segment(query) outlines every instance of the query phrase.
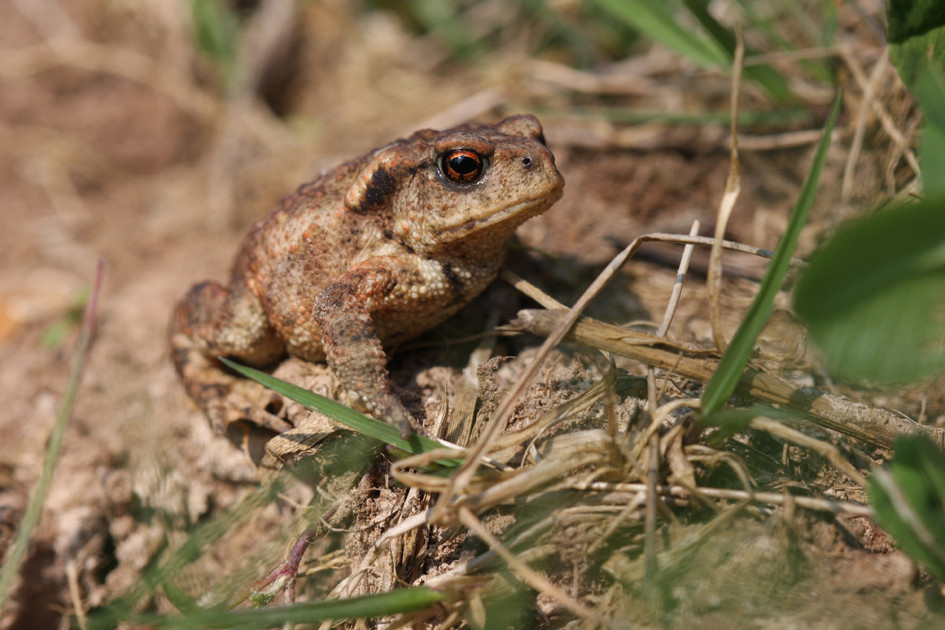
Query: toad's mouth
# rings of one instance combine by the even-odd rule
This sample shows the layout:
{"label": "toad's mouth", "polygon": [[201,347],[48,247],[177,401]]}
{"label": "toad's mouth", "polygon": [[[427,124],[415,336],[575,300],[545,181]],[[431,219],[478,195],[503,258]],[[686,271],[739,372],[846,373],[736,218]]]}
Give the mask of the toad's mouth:
{"label": "toad's mouth", "polygon": [[560,196],[560,191],[558,194],[542,195],[527,199],[483,215],[478,215],[474,218],[443,227],[437,231],[437,235],[441,237],[443,241],[454,241],[472,233],[477,232],[525,215],[522,221],[541,213],[552,205]]}

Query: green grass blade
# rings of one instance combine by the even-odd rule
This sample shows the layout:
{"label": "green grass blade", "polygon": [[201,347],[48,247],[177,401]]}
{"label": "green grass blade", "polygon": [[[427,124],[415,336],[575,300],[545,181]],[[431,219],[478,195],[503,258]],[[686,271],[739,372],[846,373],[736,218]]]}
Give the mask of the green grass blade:
{"label": "green grass blade", "polygon": [[226,3],[220,0],[193,0],[191,10],[193,33],[198,49],[217,65],[222,72],[222,78],[231,81],[236,61],[240,35],[240,24],[236,12]]}
{"label": "green grass blade", "polygon": [[[389,424],[362,414],[333,400],[287,382],[255,369],[240,365],[223,357],[219,358],[227,367],[304,406],[308,409],[316,410],[358,432],[412,454],[418,454],[441,448],[442,445],[428,438],[415,434],[406,439],[402,437],[398,429]],[[441,465],[453,467],[459,464],[459,460],[437,460]]]}
{"label": "green grass blade", "polygon": [[341,600],[298,603],[284,606],[222,612],[215,609],[203,609],[178,616],[141,615],[131,621],[136,625],[151,625],[161,628],[198,628],[207,626],[221,628],[238,626],[242,628],[264,628],[277,627],[287,623],[311,623],[328,620],[368,618],[391,615],[425,609],[444,599],[445,595],[425,587],[399,589],[384,593]]}
{"label": "green grass blade", "polygon": [[[740,8],[748,24],[764,35],[767,40],[767,49],[787,53],[814,46],[829,49],[835,47],[836,35],[839,31],[837,25],[837,8],[833,3],[821,2],[815,7],[806,6],[802,3],[779,1],[778,7],[774,12],[768,3],[757,3],[752,0],[737,0]],[[798,67],[805,69],[816,83],[832,84],[833,71],[830,64],[823,59],[798,59]],[[801,39],[796,39],[800,33]]]}
{"label": "green grass blade", "polygon": [[596,5],[634,29],[669,48],[678,54],[691,60],[704,67],[716,67],[725,65],[730,62],[721,48],[711,41],[696,36],[690,31],[680,26],[661,0],[595,0]]}
{"label": "green grass blade", "polygon": [[733,435],[745,431],[753,419],[762,417],[789,422],[805,418],[802,413],[793,409],[778,409],[764,405],[758,405],[747,408],[723,408],[700,418],[700,426],[705,428],[718,426],[719,430],[712,434],[709,445],[720,445],[724,440]]}
{"label": "green grass blade", "polygon": [[[91,630],[107,630],[136,618],[143,600],[160,587],[168,598],[187,618],[191,613],[205,615],[212,611],[223,612],[252,596],[255,586],[248,586],[235,575],[226,577],[212,589],[224,597],[211,606],[198,606],[188,594],[173,586],[186,580],[181,574],[189,564],[216,552],[212,546],[232,535],[240,526],[278,498],[285,489],[290,475],[280,474],[269,477],[260,487],[251,490],[237,502],[189,529],[180,544],[166,548],[142,573],[139,579],[104,608],[91,615],[87,627]],[[376,442],[360,436],[348,436],[344,439],[331,441],[320,453],[323,457],[319,480],[332,479],[333,491],[316,495],[306,508],[299,513],[297,522],[275,536],[282,537],[322,520],[336,505],[336,493],[346,493],[357,484],[364,470],[370,463]],[[260,567],[272,564],[276,561],[261,548],[260,553],[250,554],[242,560],[246,570],[254,572]]]}
{"label": "green grass blade", "polygon": [[757,294],[706,388],[702,398],[702,414],[707,415],[719,410],[733,392],[752,354],[755,342],[770,317],[773,303],[786,275],[802,229],[814,200],[819,180],[841,105],[841,94],[837,95],[827,121],[812,164],[804,183],[798,200],[792,212],[786,231],[777,248]]}
{"label": "green grass blade", "polygon": [[88,626],[91,630],[103,630],[114,627],[117,623],[130,617],[137,606],[158,587],[168,583],[186,566],[200,557],[205,550],[272,501],[284,490],[284,483],[276,476],[270,482],[251,492],[235,504],[196,526],[180,546],[166,550],[163,558],[154,562],[128,590],[112,602],[108,607],[89,617]]}
{"label": "green grass blade", "polygon": [[185,614],[188,614],[200,612],[202,609],[193,598],[186,593],[171,582],[168,582],[162,585],[164,593],[170,603],[179,611]]}
{"label": "green grass blade", "polygon": [[[736,46],[736,38],[732,31],[720,23],[708,12],[706,4],[703,0],[683,0],[692,14],[700,23],[717,45],[727,53],[729,64],[733,60]],[[758,65],[743,68],[743,74],[747,79],[759,85],[777,102],[787,102],[794,98],[788,83],[782,75],[769,65]],[[746,57],[754,53],[746,47]]]}
{"label": "green grass blade", "polygon": [[98,264],[94,286],[86,307],[75,356],[62,403],[47,444],[42,470],[31,495],[13,543],[8,549],[0,573],[0,611],[2,611],[17,575],[28,553],[31,539],[39,520],[61,449],[64,434],[75,405],[75,401],[84,367],[92,341],[97,311],[97,307],[104,271],[104,262],[100,260]]}

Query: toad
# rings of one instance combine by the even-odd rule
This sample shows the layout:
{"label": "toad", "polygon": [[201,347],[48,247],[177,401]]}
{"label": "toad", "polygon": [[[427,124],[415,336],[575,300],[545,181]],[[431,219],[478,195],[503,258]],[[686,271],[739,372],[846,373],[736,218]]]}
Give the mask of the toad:
{"label": "toad", "polygon": [[384,348],[416,336],[446,319],[477,295],[496,277],[513,231],[523,222],[546,211],[561,196],[564,182],[545,143],[540,123],[534,116],[518,114],[493,125],[468,123],[445,131],[421,130],[326,172],[282,200],[268,217],[258,222],[243,241],[226,286],[209,280],[193,286],[175,308],[170,333],[171,357],[187,391],[220,434],[233,422],[246,421],[282,433],[292,426],[278,415],[281,399],[255,383],[228,373],[216,357],[226,356],[254,366],[271,365],[286,353],[308,361],[328,361],[350,406],[398,426],[405,436],[422,428],[391,389]]}

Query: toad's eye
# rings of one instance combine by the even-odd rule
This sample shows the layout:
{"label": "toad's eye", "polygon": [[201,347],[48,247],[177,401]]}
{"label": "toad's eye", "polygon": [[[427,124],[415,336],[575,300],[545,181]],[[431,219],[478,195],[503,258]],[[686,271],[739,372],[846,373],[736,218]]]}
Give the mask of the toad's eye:
{"label": "toad's eye", "polygon": [[460,184],[470,184],[479,180],[485,172],[486,164],[484,159],[481,155],[470,149],[456,149],[445,152],[440,158],[439,166],[441,171],[450,181]]}

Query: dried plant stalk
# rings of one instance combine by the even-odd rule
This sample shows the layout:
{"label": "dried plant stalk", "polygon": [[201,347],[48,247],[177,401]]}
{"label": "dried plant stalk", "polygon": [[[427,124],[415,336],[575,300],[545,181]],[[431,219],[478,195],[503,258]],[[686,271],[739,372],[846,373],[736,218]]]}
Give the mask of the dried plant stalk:
{"label": "dried plant stalk", "polygon": [[[801,411],[815,424],[883,448],[890,448],[898,435],[906,433],[923,433],[945,448],[945,429],[928,427],[888,410],[872,407],[813,388],[799,388],[784,380],[754,368],[748,368],[742,376],[736,391],[742,395]],[[565,340],[600,349],[643,362],[647,365],[672,371],[676,374],[704,383],[708,382],[718,365],[718,359],[690,357],[656,347],[664,342],[658,338],[641,331],[629,331],[620,327],[588,318],[581,318],[566,336]],[[547,335],[557,324],[563,316],[562,312],[542,310],[522,310],[509,326],[511,330],[525,331],[542,336]]]}

